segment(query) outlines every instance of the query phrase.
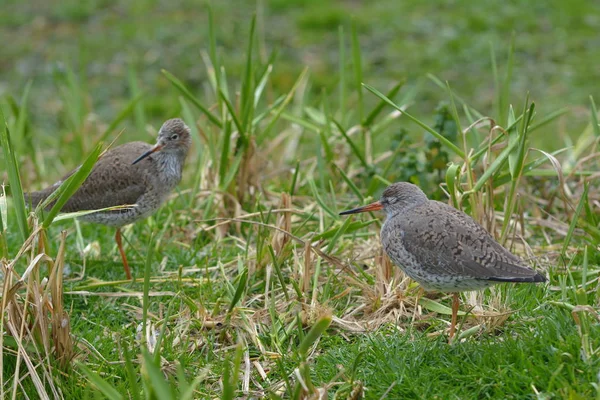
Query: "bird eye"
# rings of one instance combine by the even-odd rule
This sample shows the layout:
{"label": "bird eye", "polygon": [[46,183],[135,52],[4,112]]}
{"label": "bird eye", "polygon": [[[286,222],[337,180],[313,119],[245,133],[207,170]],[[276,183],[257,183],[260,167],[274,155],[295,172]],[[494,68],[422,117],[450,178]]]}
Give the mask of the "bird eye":
{"label": "bird eye", "polygon": [[171,135],[170,139],[173,140],[177,140],[179,138],[178,134],[174,134],[172,135]]}

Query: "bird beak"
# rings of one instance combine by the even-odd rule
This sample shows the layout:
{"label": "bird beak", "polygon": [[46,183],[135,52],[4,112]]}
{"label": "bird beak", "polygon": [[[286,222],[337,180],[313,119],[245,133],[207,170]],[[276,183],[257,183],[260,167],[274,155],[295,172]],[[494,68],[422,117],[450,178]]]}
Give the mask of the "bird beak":
{"label": "bird beak", "polygon": [[374,211],[382,210],[383,206],[380,201],[377,201],[370,204],[360,207],[345,211],[342,212],[338,215],[346,215],[360,213]]}
{"label": "bird beak", "polygon": [[159,143],[158,142],[155,146],[148,151],[143,154],[135,160],[132,164],[133,165],[141,161],[153,153],[154,153],[161,150],[164,146],[163,144]]}

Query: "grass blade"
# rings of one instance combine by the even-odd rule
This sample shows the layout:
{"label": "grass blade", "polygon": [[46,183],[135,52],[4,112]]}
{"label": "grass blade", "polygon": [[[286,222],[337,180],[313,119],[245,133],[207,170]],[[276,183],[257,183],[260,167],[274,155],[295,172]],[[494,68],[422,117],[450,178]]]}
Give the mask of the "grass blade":
{"label": "grass blade", "polygon": [[60,193],[56,202],[52,207],[43,222],[44,228],[48,228],[52,223],[54,219],[68,200],[79,188],[91,172],[94,166],[97,161],[102,149],[102,143],[98,143],[95,148],[73,175],[63,182],[59,187],[56,192]]}
{"label": "grass blade", "polygon": [[5,128],[0,130],[0,145],[2,149],[6,165],[13,202],[16,214],[17,222],[22,241],[25,242],[29,235],[29,229],[27,223],[27,213],[25,204],[25,200],[22,187],[17,159],[11,140],[9,129],[5,119],[4,114],[0,108],[1,121],[4,127]]}
{"label": "grass blade", "polygon": [[[387,101],[381,100],[373,110],[369,114],[365,120],[364,126],[370,126],[381,112]],[[404,85],[406,83],[405,79],[399,82],[395,85],[392,88],[387,94],[386,97],[393,100],[394,97]]]}
{"label": "grass blade", "polygon": [[105,396],[109,399],[114,400],[120,400],[124,397],[109,383],[101,377],[95,372],[91,370],[83,364],[78,362],[78,367],[93,385]]}
{"label": "grass blade", "polygon": [[181,81],[169,72],[163,69],[161,71],[163,74],[183,95],[186,98],[202,112],[208,119],[210,121],[219,128],[222,128],[223,126],[222,122],[200,103],[198,99],[189,91]]}
{"label": "grass blade", "polygon": [[230,315],[235,307],[242,297],[242,296],[246,289],[248,277],[248,271],[246,267],[239,277],[239,282],[229,307],[228,311],[228,315]]}
{"label": "grass blade", "polygon": [[332,321],[332,317],[329,315],[327,315],[322,317],[314,324],[306,335],[301,342],[298,348],[298,353],[302,359],[306,360],[309,350],[312,346],[322,335],[327,329]]}
{"label": "grass blade", "polygon": [[356,23],[353,21],[352,28],[352,51],[353,63],[355,82],[355,89],[357,93],[358,97],[358,102],[357,106],[359,119],[361,125],[364,125],[364,106],[362,89],[363,77],[362,64],[360,44],[358,38]]}
{"label": "grass blade", "polygon": [[398,106],[388,98],[372,86],[366,84],[362,84],[365,88],[394,108],[399,111],[408,118],[415,123],[433,135],[441,142],[445,145],[457,155],[464,159],[465,157],[464,152],[451,142],[442,135],[404,110]]}

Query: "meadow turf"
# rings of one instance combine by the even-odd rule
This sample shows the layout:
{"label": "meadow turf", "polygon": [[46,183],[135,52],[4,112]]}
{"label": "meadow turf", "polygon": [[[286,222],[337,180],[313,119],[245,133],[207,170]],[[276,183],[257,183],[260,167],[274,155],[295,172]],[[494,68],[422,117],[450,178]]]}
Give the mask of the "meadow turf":
{"label": "meadow turf", "polygon": [[[3,398],[241,398],[571,398],[600,398],[598,170],[597,67],[598,6],[589,2],[550,2],[530,8],[493,2],[363,2],[310,1],[214,2],[210,7],[191,1],[114,1],[18,2],[9,0],[0,14],[2,114],[7,126],[0,136],[0,177],[7,186],[0,193],[0,264],[3,273],[0,387]],[[430,197],[449,202],[478,219],[501,242],[549,278],[547,285],[499,285],[479,293],[463,293],[459,339],[449,346],[450,297],[435,293],[420,298],[417,286],[386,260],[378,240],[382,214],[340,219],[338,212],[376,199],[389,182],[409,180],[421,186]],[[135,282],[126,282],[111,228],[74,221],[73,215],[56,218],[52,212],[25,210],[19,193],[49,184],[87,159],[79,174],[86,176],[101,146],[140,139],[151,143],[162,121],[179,115],[192,127],[194,145],[181,184],[158,213],[123,230]],[[66,183],[64,196],[77,189]]]}

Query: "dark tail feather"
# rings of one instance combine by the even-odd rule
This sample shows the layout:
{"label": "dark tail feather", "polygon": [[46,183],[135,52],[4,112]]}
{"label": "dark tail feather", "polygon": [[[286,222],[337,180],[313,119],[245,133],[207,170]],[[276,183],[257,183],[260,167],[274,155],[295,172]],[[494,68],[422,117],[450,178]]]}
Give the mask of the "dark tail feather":
{"label": "dark tail feather", "polygon": [[492,277],[487,279],[491,281],[504,282],[529,282],[533,283],[546,282],[547,280],[545,276],[539,273],[534,274],[536,275],[525,277]]}

